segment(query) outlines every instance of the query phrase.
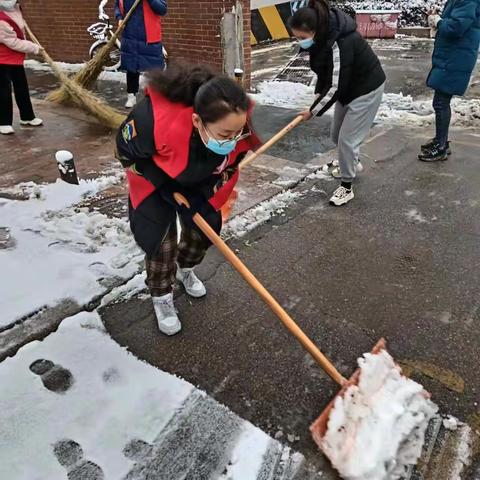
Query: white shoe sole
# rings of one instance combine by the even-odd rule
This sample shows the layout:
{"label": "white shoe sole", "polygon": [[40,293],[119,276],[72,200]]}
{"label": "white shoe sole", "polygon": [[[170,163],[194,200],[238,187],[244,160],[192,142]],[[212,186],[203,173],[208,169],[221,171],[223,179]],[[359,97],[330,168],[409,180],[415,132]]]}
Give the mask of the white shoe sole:
{"label": "white shoe sole", "polygon": [[32,124],[29,122],[20,121],[20,125],[23,127],[36,127],[43,126],[43,122],[38,124]]}
{"label": "white shoe sole", "polygon": [[15,131],[13,130],[9,131],[4,131],[0,132],[0,134],[5,135],[11,135],[15,133]]}
{"label": "white shoe sole", "polygon": [[330,204],[334,206],[341,206],[346,204],[352,200],[354,199],[354,195],[353,190],[349,195],[340,200],[334,199],[333,200],[333,196],[330,200]]}

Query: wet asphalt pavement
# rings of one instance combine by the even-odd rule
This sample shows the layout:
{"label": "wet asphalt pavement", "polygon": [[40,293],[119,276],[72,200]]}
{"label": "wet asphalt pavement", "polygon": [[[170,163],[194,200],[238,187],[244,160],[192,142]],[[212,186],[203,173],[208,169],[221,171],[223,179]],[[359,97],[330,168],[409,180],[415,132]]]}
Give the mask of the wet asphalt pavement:
{"label": "wet asphalt pavement", "polygon": [[[299,186],[304,195],[283,214],[233,244],[242,259],[346,376],[352,374],[357,356],[371,349],[380,337],[386,336],[393,357],[408,366],[408,372],[424,384],[443,411],[474,423],[479,420],[480,382],[478,374],[480,309],[480,215],[479,169],[474,159],[480,143],[478,132],[454,132],[455,152],[450,161],[431,165],[416,161],[418,146],[428,135],[396,129],[374,139],[363,151],[378,159],[377,164],[365,159],[367,169],[358,182],[355,201],[341,210],[328,206],[328,197],[337,184],[331,181],[312,180]],[[177,374],[205,390],[240,415],[274,435],[281,432],[299,437],[293,445],[321,468],[325,466],[309,436],[308,427],[338,389],[285,330],[231,267],[212,249],[199,271],[210,293],[204,300],[191,300],[180,292],[177,304],[185,328],[178,337],[167,338],[158,333],[150,300],[137,300],[108,307],[101,316],[112,337],[142,359],[164,370]]]}
{"label": "wet asphalt pavement", "polygon": [[[358,182],[355,202],[342,209],[333,210],[326,202],[337,183],[314,179],[297,187],[303,196],[273,221],[232,243],[243,260],[346,376],[352,374],[357,356],[371,349],[381,336],[385,336],[396,359],[431,392],[443,411],[480,426],[480,378],[477,373],[480,327],[480,221],[480,176],[478,166],[479,131],[454,132],[454,155],[448,162],[431,165],[416,161],[418,146],[431,132],[396,129],[377,138],[364,148],[367,169]],[[212,248],[199,271],[210,293],[205,299],[194,301],[179,292],[177,304],[185,330],[173,339],[159,335],[150,300],[135,299],[108,307],[101,314],[110,336],[148,363],[185,378],[269,433],[300,438],[291,445],[321,468],[327,468],[308,434],[308,427],[338,390],[224,260]],[[408,94],[421,99],[431,95],[424,82],[430,63],[432,41],[405,40],[373,43],[388,74],[387,92]],[[301,163],[311,161],[314,154],[329,150],[328,118],[303,125],[269,153]],[[265,137],[293,118],[294,110],[260,107]],[[112,105],[122,105],[125,86],[112,82],[99,82],[98,88]],[[29,77],[33,90],[41,97],[52,83],[50,75],[37,72]],[[469,96],[480,94],[478,72]],[[284,59],[278,51],[277,61]]]}

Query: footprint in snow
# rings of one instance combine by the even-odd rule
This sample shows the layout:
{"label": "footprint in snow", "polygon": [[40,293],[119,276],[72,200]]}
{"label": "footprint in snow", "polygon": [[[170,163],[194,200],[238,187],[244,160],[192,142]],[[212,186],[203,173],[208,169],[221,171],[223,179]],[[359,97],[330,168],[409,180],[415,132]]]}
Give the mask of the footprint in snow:
{"label": "footprint in snow", "polygon": [[89,461],[84,458],[84,453],[80,445],[76,442],[72,440],[61,440],[54,445],[53,448],[54,453],[58,461],[67,471],[67,476],[68,480],[104,480],[105,477],[102,469],[93,462]]}
{"label": "footprint in snow", "polygon": [[39,359],[32,363],[29,368],[31,372],[41,377],[43,385],[50,391],[61,394],[66,392],[74,384],[74,378],[70,371],[59,365],[54,364],[51,360]]}

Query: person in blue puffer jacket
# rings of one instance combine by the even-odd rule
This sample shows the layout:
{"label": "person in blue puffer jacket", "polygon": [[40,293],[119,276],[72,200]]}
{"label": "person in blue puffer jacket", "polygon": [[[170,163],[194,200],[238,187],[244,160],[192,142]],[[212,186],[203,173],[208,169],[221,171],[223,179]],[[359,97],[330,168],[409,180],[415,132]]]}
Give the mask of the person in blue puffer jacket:
{"label": "person in blue puffer jacket", "polygon": [[[142,0],[128,21],[121,40],[121,69],[127,72],[127,88],[128,98],[125,107],[132,108],[136,103],[136,97],[138,93],[140,73],[156,68],[164,68],[165,62],[163,51],[161,17],[167,14],[167,0]],[[115,0],[115,15],[118,21],[121,22],[135,2],[135,0]]]}
{"label": "person in blue puffer jacket", "polygon": [[422,151],[418,158],[423,161],[433,161],[446,160],[451,153],[449,138],[449,130],[451,118],[451,100],[454,95],[463,96],[468,88],[471,76],[477,61],[480,42],[480,0],[448,0],[442,15],[430,15],[429,24],[436,32],[436,37],[432,63],[432,69],[427,80],[427,85],[435,91],[433,102],[436,118],[436,137],[428,143],[421,147]]}

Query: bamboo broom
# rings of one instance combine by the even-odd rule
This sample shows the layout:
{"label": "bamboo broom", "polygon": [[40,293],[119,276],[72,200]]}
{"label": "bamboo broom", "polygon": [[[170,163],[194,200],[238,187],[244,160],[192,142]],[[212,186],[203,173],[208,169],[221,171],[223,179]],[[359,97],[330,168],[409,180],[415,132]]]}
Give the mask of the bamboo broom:
{"label": "bamboo broom", "polygon": [[43,48],[38,40],[30,29],[26,24],[26,30],[33,41],[42,48],[41,53],[45,60],[50,66],[55,74],[61,82],[74,104],[93,116],[102,124],[113,129],[118,128],[125,119],[125,115],[107,105],[90,92],[86,90],[67,76],[56,64],[53,60]]}
{"label": "bamboo broom", "polygon": [[[123,32],[128,21],[133,14],[135,10],[142,0],[136,0],[135,2],[127,13],[122,23],[104,47],[78,72],[72,77],[75,82],[86,89],[90,89],[101,73],[107,59],[115,45],[117,40]],[[57,103],[66,103],[70,100],[70,96],[67,90],[63,84],[61,87],[49,93],[46,98],[50,101]]]}

